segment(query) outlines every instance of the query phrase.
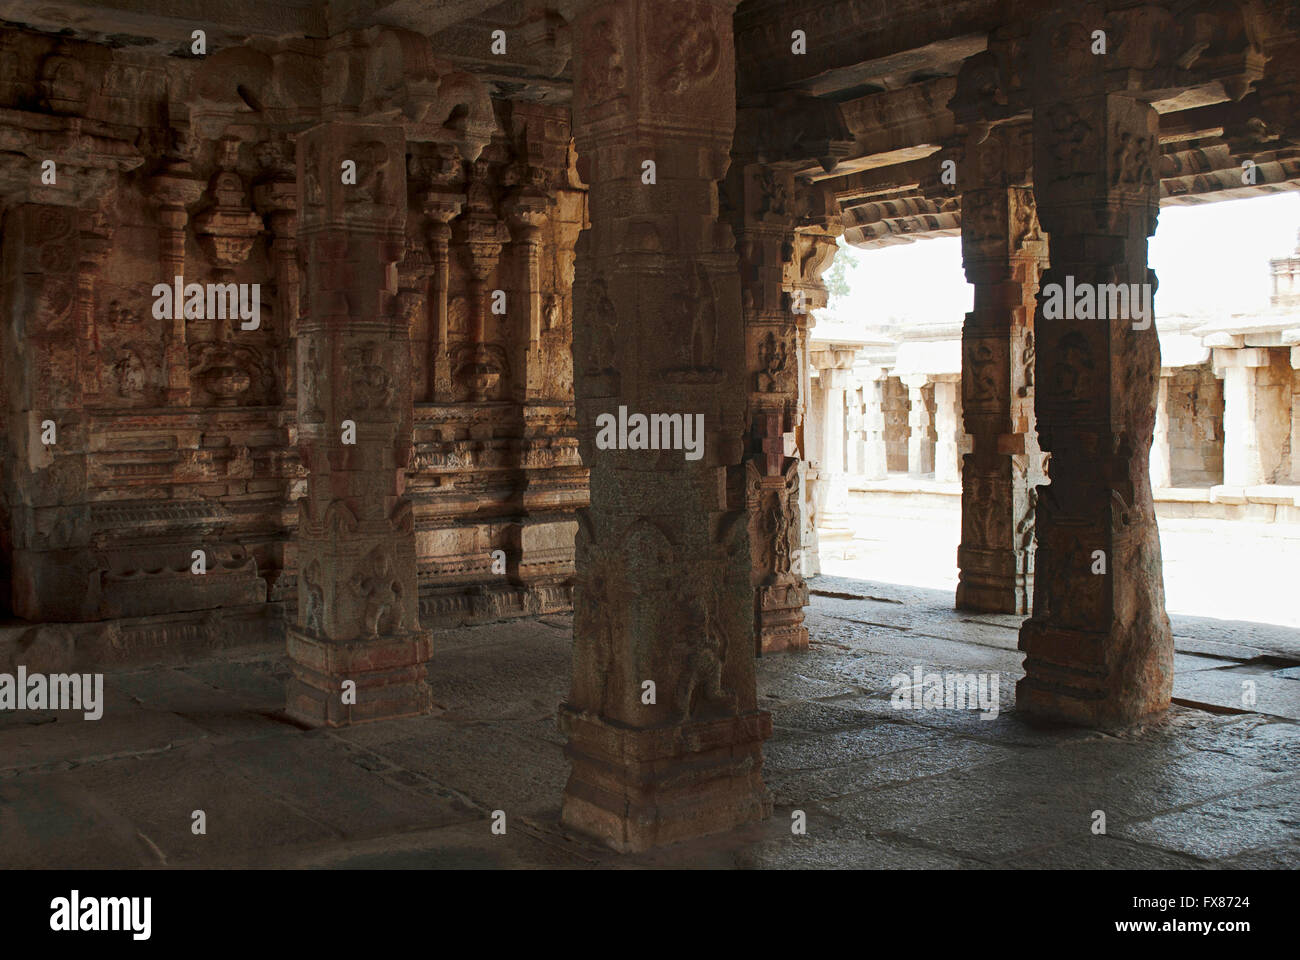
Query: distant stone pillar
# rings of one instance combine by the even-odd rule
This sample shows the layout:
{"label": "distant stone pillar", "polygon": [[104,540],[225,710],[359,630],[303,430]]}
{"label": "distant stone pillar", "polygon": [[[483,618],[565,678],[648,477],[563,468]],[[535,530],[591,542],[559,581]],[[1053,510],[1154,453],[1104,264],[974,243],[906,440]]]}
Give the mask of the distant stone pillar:
{"label": "distant stone pillar", "polygon": [[1032,617],[1022,625],[1020,642],[1026,675],[1017,685],[1017,711],[1030,715],[1097,726],[1124,724],[1169,706],[1173,680],[1173,642],[1165,609],[1160,547],[1149,470],[1160,367],[1159,343],[1154,323],[1122,305],[1108,319],[1075,318],[1075,304],[1064,306],[1066,286],[1084,284],[1155,284],[1147,263],[1147,242],[1158,220],[1159,114],[1145,101],[1118,91],[1127,75],[1089,53],[1086,33],[1062,13],[1034,24],[1034,186],[1039,220],[1050,237],[1050,267],[1043,277],[1035,323],[1037,428],[1042,449],[1050,452],[1050,485],[1038,486],[1036,571]]}
{"label": "distant stone pillar", "polygon": [[960,426],[958,416],[958,393],[960,386],[960,376],[944,376],[935,378],[934,385],[935,407],[935,429],[936,435],[934,461],[935,481],[943,483],[955,483],[959,479],[958,456]]}
{"label": "distant stone pillar", "polygon": [[1044,479],[1034,424],[1034,307],[1039,275],[1046,262],[1046,241],[1038,227],[1033,193],[1027,185],[1032,156],[1028,128],[1018,125],[999,127],[978,143],[978,132],[967,145],[961,176],[970,188],[963,190],[962,247],[965,274],[974,289],[973,310],[965,316],[962,333],[961,403],[965,432],[973,438],[972,452],[964,457],[962,472],[962,536],[958,553],[959,581],[955,600],[958,609],[1008,613],[1029,613],[1034,582],[1036,485]]}
{"label": "distant stone pillar", "polygon": [[865,381],[863,390],[864,404],[863,429],[863,475],[866,480],[879,480],[887,477],[887,451],[885,435],[886,427],[884,408],[885,377],[883,368],[872,368],[872,376]]}
{"label": "distant stone pillar", "polygon": [[1269,366],[1268,350],[1261,348],[1232,349],[1215,347],[1213,351],[1213,370],[1224,381],[1224,487],[1244,487],[1268,483],[1271,472],[1267,448],[1261,437],[1261,420],[1276,413],[1267,409],[1267,402],[1260,392],[1260,372]]}
{"label": "distant stone pillar", "polygon": [[824,450],[822,460],[822,468],[828,475],[843,475],[846,469],[845,448],[846,416],[846,385],[844,372],[832,369],[826,372],[827,379],[824,389],[824,407],[823,436]]}
{"label": "distant stone pillar", "polygon": [[929,382],[929,376],[924,374],[911,374],[901,378],[909,393],[910,409],[909,413],[908,474],[915,477],[933,473],[935,468],[935,442],[932,433],[932,416],[924,394],[924,388]]}
{"label": "distant stone pillar", "polygon": [[[1291,478],[1294,483],[1300,483],[1300,374],[1293,374],[1292,404],[1290,441],[1291,457]],[[1290,364],[1293,371],[1300,371],[1300,345],[1290,347]]]}
{"label": "distant stone pillar", "polygon": [[[299,247],[305,304],[299,328],[298,438],[302,462],[308,472],[308,493],[300,500],[297,530],[298,609],[287,636],[292,673],[288,691],[288,713],[307,724],[333,726],[427,712],[432,706],[424,667],[431,654],[430,636],[419,624],[413,511],[404,494],[404,472],[411,454],[413,413],[409,329],[396,304],[397,265],[405,251],[406,175],[404,132],[399,126],[327,121],[298,135]],[[340,169],[346,159],[356,162],[356,184],[341,184]]]}
{"label": "distant stone pillar", "polygon": [[[580,453],[590,472],[590,507],[579,511],[574,598],[574,676],[571,690],[559,713],[572,768],[561,806],[564,824],[622,851],[637,851],[731,828],[770,815],[771,801],[761,779],[761,743],[771,732],[771,715],[757,709],[754,648],[754,607],[748,519],[727,491],[743,489],[746,370],[738,267],[732,231],[717,220],[717,184],[728,168],[735,112],[732,0],[669,4],[654,0],[617,0],[590,8],[576,18],[573,118],[580,173],[589,187],[589,227],[579,238],[575,271],[574,369]],[[635,443],[597,445],[598,417],[618,417],[622,407],[628,416],[662,414],[703,421],[702,449],[638,449]]]}
{"label": "distant stone pillar", "polygon": [[849,375],[854,359],[854,351],[843,347],[833,346],[812,351],[811,363],[819,370],[823,400],[821,431],[821,454],[818,464],[818,509],[815,521],[819,530],[818,548],[823,551],[830,545],[827,541],[848,540],[852,535],[849,511],[849,477],[846,471],[845,443],[846,439],[846,396]]}
{"label": "distant stone pillar", "polygon": [[1151,487],[1155,490],[1172,486],[1169,425],[1168,393],[1171,376],[1162,370],[1158,385],[1156,417],[1150,459]]}

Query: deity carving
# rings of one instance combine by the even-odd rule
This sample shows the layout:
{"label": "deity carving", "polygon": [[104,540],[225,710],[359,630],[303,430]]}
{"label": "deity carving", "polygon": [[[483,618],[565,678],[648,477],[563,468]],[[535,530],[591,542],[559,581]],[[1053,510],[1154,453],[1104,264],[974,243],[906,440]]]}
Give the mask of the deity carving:
{"label": "deity carving", "polygon": [[759,360],[761,368],[757,376],[757,387],[760,392],[770,393],[790,390],[791,358],[792,351],[784,338],[777,338],[773,332],[769,332],[759,345]]}
{"label": "deity carving", "polygon": [[395,575],[390,557],[382,547],[377,547],[366,556],[350,581],[351,590],[362,601],[361,628],[364,636],[375,637],[380,635],[381,622],[387,618],[394,622],[386,625],[388,632],[399,632],[403,626],[403,612],[400,605],[402,590],[401,582]]}

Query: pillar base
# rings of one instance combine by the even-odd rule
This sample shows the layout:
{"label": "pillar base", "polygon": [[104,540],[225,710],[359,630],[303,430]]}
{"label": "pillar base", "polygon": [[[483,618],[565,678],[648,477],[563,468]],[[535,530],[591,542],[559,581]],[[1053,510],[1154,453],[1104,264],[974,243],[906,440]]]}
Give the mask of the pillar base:
{"label": "pillar base", "polygon": [[1017,567],[1022,561],[1014,550],[997,551],[958,547],[959,581],[956,592],[956,609],[988,613],[1029,614],[1032,608],[1033,573],[1017,573]]}
{"label": "pillar base", "polygon": [[809,632],[803,625],[804,617],[804,607],[808,604],[809,590],[806,581],[798,581],[758,587],[758,608],[756,615],[758,638],[758,650],[760,654],[791,650],[806,650],[809,646]]}
{"label": "pillar base", "polygon": [[629,853],[718,833],[771,816],[772,797],[762,782],[762,743],[772,732],[771,714],[762,711],[669,727],[640,730],[621,726],[561,703],[558,726],[570,739],[565,751],[573,767],[563,795],[562,818],[564,825],[621,852]]}
{"label": "pillar base", "polygon": [[[287,684],[287,713],[294,719],[311,726],[339,727],[366,722],[427,714],[432,711],[432,696],[426,682],[426,663],[432,654],[431,634],[423,630],[397,636],[340,641],[322,640],[292,626],[287,629],[287,649],[294,675]],[[343,703],[343,682],[350,680],[356,682],[355,703]]]}
{"label": "pillar base", "polygon": [[1156,663],[1149,664],[1147,670],[1132,675],[1135,682],[1126,682],[1102,661],[1102,650],[1118,647],[1116,638],[1106,633],[1048,627],[1029,619],[1021,628],[1019,648],[1027,653],[1024,666],[1027,675],[1016,683],[1016,709],[1018,713],[1038,719],[1104,729],[1125,727],[1169,708],[1172,689],[1172,655],[1167,669]]}

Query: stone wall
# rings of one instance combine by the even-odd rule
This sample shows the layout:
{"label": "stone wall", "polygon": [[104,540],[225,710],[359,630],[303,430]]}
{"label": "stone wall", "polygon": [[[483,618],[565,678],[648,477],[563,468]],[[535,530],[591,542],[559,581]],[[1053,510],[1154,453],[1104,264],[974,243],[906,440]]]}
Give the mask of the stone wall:
{"label": "stone wall", "polygon": [[[373,124],[405,144],[405,161],[359,155],[357,197],[375,196],[387,177],[405,177],[405,242],[395,255],[394,313],[405,320],[414,411],[395,414],[415,442],[402,479],[414,526],[420,613],[426,625],[564,609],[570,606],[575,509],[586,502],[586,473],[577,455],[571,352],[574,244],[586,218],[586,191],[575,170],[567,107],[492,101],[483,84],[418,56],[419,38],[382,29],[332,44],[310,41],[226,49],[205,59],[163,57],[7,28],[0,32],[5,82],[0,86],[3,198],[3,489],[0,493],[0,600],[5,612],[31,621],[81,623],[73,632],[82,648],[131,652],[216,637],[220,622],[250,622],[240,638],[278,636],[284,612],[297,608],[296,502],[307,489],[299,428],[323,422],[328,404],[298,393],[319,384],[327,358],[303,343],[297,329],[308,308],[298,203],[321,188],[299,180],[295,141],[320,112],[326,62],[338,50],[375,61],[364,96],[401,98],[410,92],[382,72],[441,91],[428,112],[458,118],[453,125]],[[223,284],[258,292],[257,323],[206,309],[160,310],[156,286],[179,278],[188,286]],[[362,345],[341,362],[374,408],[401,403],[390,365]],[[412,71],[443,69],[440,89]],[[41,160],[54,159],[56,180],[42,182]],[[194,551],[203,550],[205,573],[196,576]],[[376,115],[401,115],[375,99]],[[51,422],[58,439],[42,442]]]}

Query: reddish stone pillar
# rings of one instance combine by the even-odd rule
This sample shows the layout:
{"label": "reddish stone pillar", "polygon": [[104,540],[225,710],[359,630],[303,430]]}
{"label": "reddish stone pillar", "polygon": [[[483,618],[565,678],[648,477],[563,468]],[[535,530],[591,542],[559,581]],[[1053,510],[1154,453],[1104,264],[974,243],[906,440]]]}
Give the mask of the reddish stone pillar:
{"label": "reddish stone pillar", "polygon": [[[1148,469],[1161,360],[1155,324],[1119,303],[1107,319],[1086,319],[1087,308],[1070,303],[1067,291],[1085,284],[1155,284],[1147,265],[1147,242],[1157,223],[1158,114],[1149,104],[1120,92],[1103,73],[1105,57],[1090,57],[1084,28],[1064,29],[1048,23],[1038,32],[1034,134],[1034,178],[1039,220],[1050,235],[1050,269],[1043,275],[1035,324],[1037,343],[1035,373],[1037,425],[1041,447],[1050,453],[1050,485],[1038,487],[1038,547],[1033,614],[1020,631],[1026,674],[1017,687],[1017,709],[1038,716],[1100,726],[1123,724],[1168,707],[1173,681],[1173,643],[1165,611],[1160,546]],[[1057,283],[1068,310],[1063,318],[1047,306]]]}
{"label": "reddish stone pillar", "polygon": [[973,186],[962,191],[962,237],[965,274],[974,288],[974,307],[963,324],[962,407],[965,430],[973,439],[973,451],[964,457],[962,473],[962,538],[958,553],[959,577],[956,608],[990,612],[1029,613],[1034,575],[1035,485],[1045,479],[1034,424],[1034,308],[1039,275],[1046,262],[1046,241],[1038,227],[1033,192],[1028,186],[1031,146],[1026,126],[1004,126],[993,130],[981,144],[974,135],[963,159],[961,179]]}
{"label": "reddish stone pillar", "polygon": [[[302,461],[308,471],[308,494],[299,501],[297,554],[298,609],[287,636],[293,672],[288,694],[288,712],[309,724],[337,726],[362,721],[427,712],[431,705],[424,665],[431,653],[429,634],[419,625],[413,519],[410,502],[403,496],[404,474],[411,452],[413,416],[409,330],[396,305],[397,269],[405,249],[405,140],[401,127],[327,121],[302,133],[298,138],[299,249],[303,272],[303,315],[299,325],[298,437]],[[342,183],[343,162],[355,162],[355,183]]]}
{"label": "reddish stone pillar", "polygon": [[[731,230],[718,220],[717,184],[726,174],[735,113],[731,0],[673,3],[620,0],[588,10],[576,20],[574,127],[582,177],[589,185],[590,228],[580,237],[576,267],[574,357],[580,452],[590,471],[590,508],[580,511],[576,550],[574,678],[571,693],[559,712],[573,769],[562,800],[564,823],[621,851],[634,851],[727,829],[769,815],[772,803],[761,779],[761,743],[770,733],[770,715],[756,709],[750,545],[745,511],[727,505],[742,502],[746,385],[738,269]],[[703,450],[696,460],[683,449],[603,449],[596,446],[597,417],[626,413],[703,419]]]}

